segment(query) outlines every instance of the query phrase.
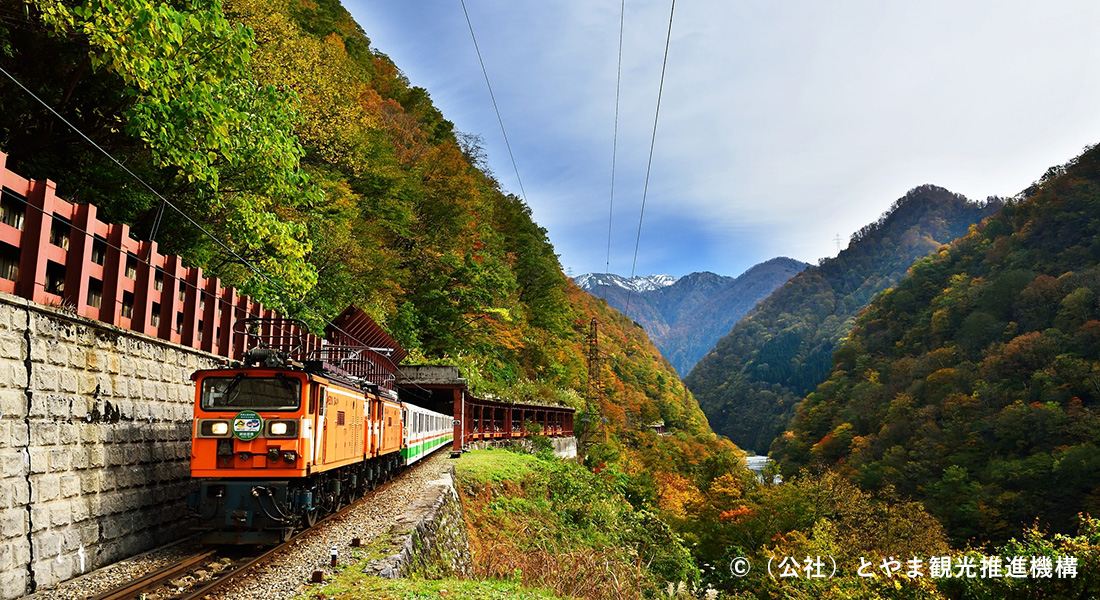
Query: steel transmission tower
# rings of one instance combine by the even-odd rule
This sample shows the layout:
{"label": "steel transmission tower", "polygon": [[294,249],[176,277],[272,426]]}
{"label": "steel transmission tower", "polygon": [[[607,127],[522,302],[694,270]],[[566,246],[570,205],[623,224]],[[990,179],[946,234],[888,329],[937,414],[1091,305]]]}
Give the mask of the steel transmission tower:
{"label": "steel transmission tower", "polygon": [[598,323],[596,319],[592,318],[590,324],[590,329],[588,337],[588,384],[587,388],[586,399],[591,407],[593,403],[598,407],[603,395],[602,385],[600,379],[599,365],[600,357],[598,335]]}

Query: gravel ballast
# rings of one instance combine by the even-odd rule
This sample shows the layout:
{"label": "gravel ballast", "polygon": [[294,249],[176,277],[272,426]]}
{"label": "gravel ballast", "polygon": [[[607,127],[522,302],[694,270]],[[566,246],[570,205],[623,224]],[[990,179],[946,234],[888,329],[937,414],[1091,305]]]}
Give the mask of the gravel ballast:
{"label": "gravel ballast", "polygon": [[[368,493],[367,498],[341,517],[327,521],[302,535],[285,551],[280,553],[264,564],[255,567],[242,578],[207,596],[211,600],[285,600],[307,591],[310,577],[317,569],[331,574],[331,549],[336,546],[341,564],[352,561],[351,539],[360,538],[362,546],[368,546],[374,538],[387,533],[397,520],[425,489],[427,483],[437,479],[448,464],[448,452],[440,451],[416,465],[378,490]],[[84,600],[165,567],[186,556],[194,553],[200,548],[193,542],[183,541],[127,559],[29,596],[24,600]]]}

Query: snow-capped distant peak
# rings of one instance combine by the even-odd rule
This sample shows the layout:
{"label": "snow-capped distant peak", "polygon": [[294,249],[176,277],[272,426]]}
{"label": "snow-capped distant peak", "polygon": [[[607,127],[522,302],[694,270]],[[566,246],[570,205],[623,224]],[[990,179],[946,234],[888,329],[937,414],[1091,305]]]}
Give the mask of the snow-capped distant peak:
{"label": "snow-capped distant peak", "polygon": [[651,290],[669,286],[675,283],[679,278],[664,274],[655,274],[657,275],[652,275],[642,278],[636,277],[635,280],[642,280],[646,281],[648,285],[652,286]]}
{"label": "snow-capped distant peak", "polygon": [[583,289],[590,291],[599,286],[616,286],[626,289],[631,289],[636,292],[650,291],[669,286],[676,282],[679,278],[664,274],[644,276],[637,276],[629,279],[615,274],[607,273],[585,273],[574,278],[575,283]]}

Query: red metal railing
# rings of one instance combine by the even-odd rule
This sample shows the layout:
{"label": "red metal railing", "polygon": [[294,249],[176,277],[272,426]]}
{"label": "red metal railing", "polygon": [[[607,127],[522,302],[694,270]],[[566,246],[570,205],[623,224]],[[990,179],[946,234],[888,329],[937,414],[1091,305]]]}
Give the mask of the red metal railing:
{"label": "red metal railing", "polygon": [[[28,180],[6,169],[7,155],[0,152],[0,290],[40,304],[58,306],[85,317],[225,357],[237,359],[245,349],[246,335],[232,327],[239,318],[249,317],[277,319],[282,316],[231,287],[223,287],[219,279],[204,277],[201,268],[184,267],[180,257],[159,254],[156,242],[133,240],[128,225],[110,224],[98,220],[96,206],[72,204],[56,196],[55,182]],[[299,360],[324,346],[322,338],[304,331],[288,319],[283,330],[302,337],[304,345]],[[268,328],[259,335],[275,335]]]}
{"label": "red metal railing", "polygon": [[470,441],[521,438],[539,434],[552,437],[569,437],[573,435],[574,417],[574,409],[562,406],[558,407],[522,404],[516,404],[480,399],[464,395],[461,407],[456,410],[456,415],[462,415],[461,423],[456,423],[456,438],[454,444],[455,449],[459,449]]}

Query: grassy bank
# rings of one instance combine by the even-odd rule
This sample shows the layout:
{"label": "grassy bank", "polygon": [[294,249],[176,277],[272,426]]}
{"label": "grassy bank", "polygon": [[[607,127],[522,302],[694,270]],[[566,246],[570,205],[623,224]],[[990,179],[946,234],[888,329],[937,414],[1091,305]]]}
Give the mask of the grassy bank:
{"label": "grassy bank", "polygon": [[569,598],[556,595],[548,591],[530,588],[509,580],[469,580],[447,579],[438,580],[408,579],[389,580],[365,575],[359,569],[352,567],[337,576],[321,589],[299,596],[300,600],[373,600],[382,598],[388,600],[418,600],[433,599],[458,600],[500,600],[504,598],[511,600],[569,600]]}
{"label": "grassy bank", "polygon": [[375,555],[369,549],[356,556],[356,562],[339,569],[325,585],[310,588],[299,600],[339,600],[447,598],[452,600],[525,599],[639,600],[643,598],[668,597],[669,582],[683,590],[697,585],[697,571],[679,538],[653,513],[633,508],[623,495],[626,477],[614,468],[595,473],[573,462],[564,462],[548,454],[534,455],[504,450],[485,450],[468,453],[454,463],[474,561],[471,578],[431,580],[418,577],[400,580],[385,580],[363,574],[363,569]]}
{"label": "grassy bank", "polygon": [[593,600],[624,600],[656,596],[671,583],[696,584],[697,572],[686,549],[664,522],[651,512],[634,509],[624,497],[625,477],[613,468],[594,473],[578,465],[546,456],[538,456],[502,450],[487,450],[468,453],[455,463],[475,561],[475,576],[488,579],[515,579],[563,594]]}

